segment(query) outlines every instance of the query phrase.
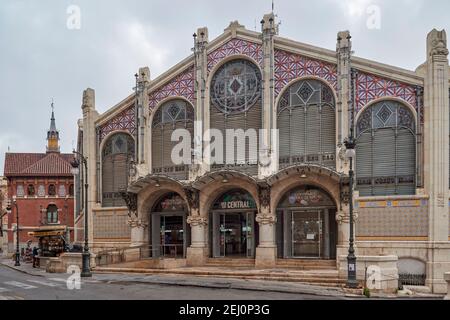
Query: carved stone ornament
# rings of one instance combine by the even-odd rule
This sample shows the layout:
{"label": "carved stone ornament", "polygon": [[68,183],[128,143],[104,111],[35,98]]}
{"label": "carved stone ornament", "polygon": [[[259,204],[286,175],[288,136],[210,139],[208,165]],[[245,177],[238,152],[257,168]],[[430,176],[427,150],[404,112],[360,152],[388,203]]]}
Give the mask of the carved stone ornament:
{"label": "carved stone ornament", "polygon": [[429,35],[429,44],[431,41],[430,55],[433,56],[439,55],[443,56],[447,56],[449,53],[449,51],[447,47],[447,38],[445,30],[441,31],[433,30]]}
{"label": "carved stone ornament", "polygon": [[[339,211],[336,215],[336,221],[340,224],[345,223],[349,223],[350,219],[350,216],[344,212],[343,211]],[[353,212],[353,217],[354,223],[358,221],[359,215],[358,213],[355,209]]]}
{"label": "carved stone ornament", "polygon": [[188,216],[187,221],[188,224],[192,226],[204,226],[208,225],[208,220],[207,218],[196,215],[197,216]]}
{"label": "carved stone ornament", "polygon": [[197,210],[199,207],[199,192],[197,189],[191,188],[186,188],[185,191],[186,196],[188,203],[189,206],[191,210]]}
{"label": "carved stone ornament", "polygon": [[132,228],[145,228],[149,225],[148,224],[144,222],[140,219],[139,219],[132,218],[128,220],[128,225]]}
{"label": "carved stone ornament", "polygon": [[268,225],[268,224],[272,225],[276,223],[277,221],[277,220],[276,216],[272,215],[264,215],[258,214],[255,220],[261,225]]}
{"label": "carved stone ornament", "polygon": [[271,190],[270,186],[266,185],[259,187],[259,199],[261,207],[270,207],[270,200],[271,202],[270,196]]}
{"label": "carved stone ornament", "polygon": [[137,217],[137,194],[128,192],[126,191],[121,191],[120,193],[122,198],[123,198],[129,211],[128,215],[129,215],[130,218],[132,215],[132,214]]}

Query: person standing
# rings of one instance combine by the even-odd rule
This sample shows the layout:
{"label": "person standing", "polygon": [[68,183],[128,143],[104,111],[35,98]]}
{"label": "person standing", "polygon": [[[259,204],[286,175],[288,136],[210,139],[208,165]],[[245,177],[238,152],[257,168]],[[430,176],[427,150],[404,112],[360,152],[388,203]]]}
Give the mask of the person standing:
{"label": "person standing", "polygon": [[36,268],[38,265],[37,261],[38,257],[38,251],[37,247],[33,247],[32,254],[33,268]]}

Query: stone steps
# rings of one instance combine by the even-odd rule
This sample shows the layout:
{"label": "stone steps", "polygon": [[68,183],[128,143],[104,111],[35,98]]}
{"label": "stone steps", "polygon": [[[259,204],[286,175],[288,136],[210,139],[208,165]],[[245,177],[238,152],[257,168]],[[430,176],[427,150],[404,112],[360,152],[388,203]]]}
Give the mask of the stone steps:
{"label": "stone steps", "polygon": [[184,275],[204,277],[212,277],[229,278],[249,280],[259,280],[303,283],[310,284],[333,287],[340,287],[345,284],[345,280],[339,279],[337,270],[298,271],[264,270],[234,270],[214,269],[206,268],[208,267],[185,269],[187,268],[167,269],[150,269],[128,268],[98,267],[93,270],[99,273],[130,273],[151,274]]}

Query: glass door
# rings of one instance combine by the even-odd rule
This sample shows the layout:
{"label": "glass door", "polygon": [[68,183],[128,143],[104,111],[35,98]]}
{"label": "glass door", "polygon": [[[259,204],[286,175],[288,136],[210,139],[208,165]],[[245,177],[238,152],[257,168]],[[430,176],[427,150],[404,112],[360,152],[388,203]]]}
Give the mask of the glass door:
{"label": "glass door", "polygon": [[321,212],[319,211],[292,211],[291,221],[292,227],[291,239],[292,245],[291,249],[293,257],[302,258],[321,258],[322,227]]}
{"label": "glass door", "polygon": [[177,215],[170,216],[162,215],[160,218],[160,237],[161,249],[160,251],[164,257],[177,258],[182,258],[184,255],[184,246],[185,242],[184,231],[184,222],[183,216]]}
{"label": "glass door", "polygon": [[212,252],[214,257],[254,257],[255,243],[255,237],[254,212],[237,213],[227,213],[213,212],[213,223],[212,242],[213,248]]}

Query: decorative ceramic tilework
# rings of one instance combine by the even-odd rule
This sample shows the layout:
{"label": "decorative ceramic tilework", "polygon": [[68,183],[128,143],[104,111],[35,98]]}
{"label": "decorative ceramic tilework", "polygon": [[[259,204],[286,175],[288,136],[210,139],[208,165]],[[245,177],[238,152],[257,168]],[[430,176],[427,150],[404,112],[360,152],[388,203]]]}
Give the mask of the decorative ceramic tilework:
{"label": "decorative ceramic tilework", "polygon": [[100,140],[102,140],[110,133],[117,130],[124,130],[128,131],[131,135],[135,135],[136,127],[135,110],[133,105],[117,115],[106,123],[100,127]]}
{"label": "decorative ceramic tilework", "polygon": [[337,66],[323,61],[316,60],[281,50],[275,50],[275,96],[277,96],[286,85],[291,81],[297,78],[305,76],[316,76],[328,82],[330,86],[337,90]]}
{"label": "decorative ceramic tilework", "polygon": [[384,97],[395,97],[400,98],[407,102],[417,109],[417,102],[416,89],[414,85],[404,83],[380,77],[359,71],[358,70],[356,78],[356,88],[357,92],[356,97],[356,112],[362,109],[367,104],[376,99]]}
{"label": "decorative ceramic tilework", "polygon": [[178,75],[168,82],[150,93],[149,98],[149,108],[152,110],[159,102],[168,97],[175,96],[180,96],[185,98],[192,103],[194,102],[194,66],[189,68],[189,69]]}
{"label": "decorative ceramic tilework", "polygon": [[101,213],[95,212],[93,217],[94,229],[94,238],[108,239],[109,238],[113,239],[122,238],[129,238],[131,234],[131,230],[129,225],[127,223],[128,219],[128,215],[115,212]]}
{"label": "decorative ceramic tilework", "polygon": [[356,225],[356,233],[358,237],[426,237],[428,234],[428,206],[417,206],[413,207],[388,207],[382,208],[378,207],[372,208],[360,208],[358,211],[358,219]]}
{"label": "decorative ceramic tilework", "polygon": [[240,39],[234,38],[229,41],[220,47],[209,53],[207,58],[208,62],[208,72],[210,72],[219,62],[228,57],[234,55],[238,55],[238,54],[247,56],[257,61],[262,67],[263,58],[262,45]]}

